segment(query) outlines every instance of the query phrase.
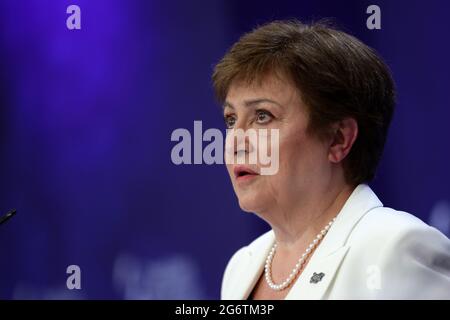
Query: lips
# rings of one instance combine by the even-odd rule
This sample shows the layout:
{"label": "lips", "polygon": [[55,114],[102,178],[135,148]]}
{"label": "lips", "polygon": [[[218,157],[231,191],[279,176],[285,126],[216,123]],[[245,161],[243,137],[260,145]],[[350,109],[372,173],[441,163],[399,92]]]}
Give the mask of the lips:
{"label": "lips", "polygon": [[256,171],[247,166],[243,165],[238,165],[233,168],[234,176],[237,181],[241,181],[248,180],[259,175]]}

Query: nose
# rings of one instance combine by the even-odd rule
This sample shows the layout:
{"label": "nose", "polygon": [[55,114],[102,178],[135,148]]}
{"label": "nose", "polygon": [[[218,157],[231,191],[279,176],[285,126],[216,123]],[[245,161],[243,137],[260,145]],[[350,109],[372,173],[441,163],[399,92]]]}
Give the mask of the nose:
{"label": "nose", "polygon": [[226,142],[227,146],[233,153],[235,155],[239,153],[249,153],[251,148],[251,145],[249,137],[248,132],[242,128],[236,127],[232,128],[234,129],[229,129],[228,133],[227,131]]}
{"label": "nose", "polygon": [[226,150],[225,154],[227,158],[228,163],[237,163],[242,164],[246,163],[252,159],[252,161],[256,161],[254,158],[256,154],[254,154],[257,141],[253,141],[257,139],[255,130],[250,128],[250,129],[245,130],[241,127],[235,127],[227,131],[226,140]]}
{"label": "nose", "polygon": [[249,153],[249,145],[250,145],[248,136],[245,127],[236,127],[236,129],[233,133],[233,143],[235,143],[235,155],[239,155],[239,153],[245,153],[243,154]]}

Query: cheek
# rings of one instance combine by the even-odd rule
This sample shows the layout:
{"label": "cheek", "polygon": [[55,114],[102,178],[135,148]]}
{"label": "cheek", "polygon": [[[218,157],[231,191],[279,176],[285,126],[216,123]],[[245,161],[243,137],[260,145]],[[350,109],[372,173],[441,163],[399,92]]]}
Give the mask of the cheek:
{"label": "cheek", "polygon": [[233,176],[233,169],[231,164],[226,164],[226,168],[228,173],[231,179]]}
{"label": "cheek", "polygon": [[226,164],[225,166],[227,167],[227,171],[231,178],[231,170],[232,172],[231,164]]}
{"label": "cheek", "polygon": [[300,133],[295,133],[280,137],[279,151],[280,157],[280,163],[289,163],[291,162],[296,163],[300,161],[302,157],[306,154],[308,149],[307,142],[303,135]]}
{"label": "cheek", "polygon": [[320,167],[324,153],[323,146],[317,141],[308,136],[304,133],[297,133],[297,134],[282,138],[280,138],[280,170],[284,170],[284,175],[295,176],[299,174],[303,176],[314,172],[316,167]]}

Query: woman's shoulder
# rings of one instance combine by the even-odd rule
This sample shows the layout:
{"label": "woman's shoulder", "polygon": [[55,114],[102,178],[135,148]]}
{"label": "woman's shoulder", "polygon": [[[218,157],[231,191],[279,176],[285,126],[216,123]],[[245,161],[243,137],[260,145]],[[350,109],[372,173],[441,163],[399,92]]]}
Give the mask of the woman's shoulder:
{"label": "woman's shoulder", "polygon": [[226,266],[223,276],[222,280],[221,293],[221,297],[225,297],[228,296],[224,293],[228,292],[228,288],[233,285],[233,281],[239,278],[233,276],[240,273],[241,266],[248,262],[252,257],[255,252],[259,252],[264,249],[271,245],[274,240],[274,235],[273,230],[270,230],[261,235],[247,245],[243,246],[235,252],[229,260]]}
{"label": "woman's shoulder", "polygon": [[[362,294],[369,289],[371,298],[429,298],[433,297],[449,299],[448,290],[450,283],[450,240],[442,233],[411,214],[385,207],[379,207],[367,212],[354,227],[346,242],[349,249],[341,271],[342,279],[364,279],[362,288],[365,290],[355,291]],[[380,290],[373,290],[363,285],[371,279],[372,275],[380,277]]]}
{"label": "woman's shoulder", "polygon": [[424,259],[433,259],[438,256],[443,257],[448,260],[450,256],[450,241],[445,235],[435,228],[427,224],[417,217],[409,213],[386,207],[379,207],[373,209],[366,213],[354,227],[346,242],[350,246],[353,253],[360,257],[367,257],[367,253],[373,260],[374,256],[386,261],[393,260],[407,256]]}
{"label": "woman's shoulder", "polygon": [[231,268],[240,261],[247,258],[251,257],[254,252],[257,251],[263,250],[269,246],[274,240],[274,235],[273,230],[269,230],[256,238],[248,244],[240,248],[233,254],[228,263],[227,270]]}
{"label": "woman's shoulder", "polygon": [[440,231],[435,228],[430,226],[416,216],[404,211],[400,211],[387,207],[377,207],[366,213],[356,225],[349,238],[349,242],[375,242],[378,247],[384,243],[398,242],[411,235],[422,237],[429,237],[439,239],[443,241],[449,241]]}

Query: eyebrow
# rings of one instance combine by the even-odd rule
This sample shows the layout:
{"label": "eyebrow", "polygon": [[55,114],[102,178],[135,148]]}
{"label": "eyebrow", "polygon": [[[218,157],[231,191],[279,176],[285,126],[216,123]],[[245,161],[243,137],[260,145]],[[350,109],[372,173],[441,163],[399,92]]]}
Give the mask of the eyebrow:
{"label": "eyebrow", "polygon": [[[253,107],[259,104],[264,103],[269,103],[274,104],[280,107],[282,106],[277,102],[273,100],[265,98],[256,98],[258,99],[245,100],[244,102],[244,106],[249,107]],[[222,109],[224,109],[227,107],[231,107],[229,108],[235,109],[235,107],[230,102],[226,101],[225,102],[223,105]]]}

